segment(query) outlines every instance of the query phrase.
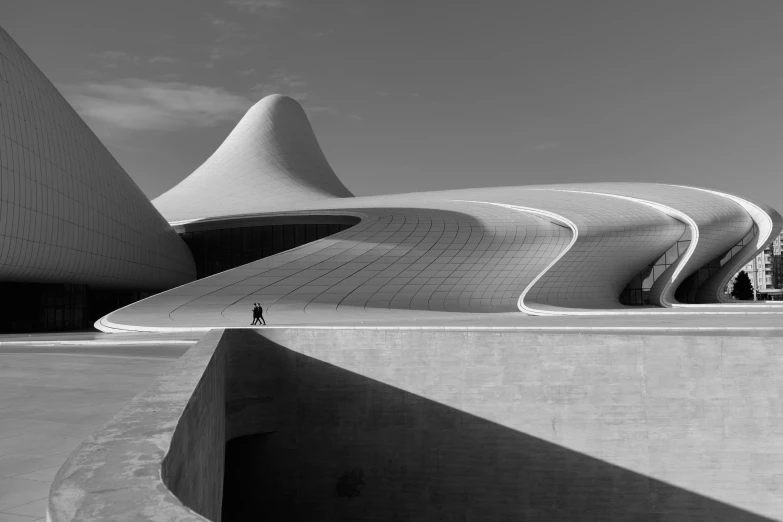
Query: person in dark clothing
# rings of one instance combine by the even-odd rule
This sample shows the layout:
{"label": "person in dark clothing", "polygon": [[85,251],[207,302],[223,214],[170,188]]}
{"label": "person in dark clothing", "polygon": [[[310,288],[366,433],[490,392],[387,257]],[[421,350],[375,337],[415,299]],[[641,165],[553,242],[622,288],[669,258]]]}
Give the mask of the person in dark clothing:
{"label": "person in dark clothing", "polygon": [[266,325],[263,315],[263,309],[259,303],[254,303],[253,312],[253,321],[250,325]]}

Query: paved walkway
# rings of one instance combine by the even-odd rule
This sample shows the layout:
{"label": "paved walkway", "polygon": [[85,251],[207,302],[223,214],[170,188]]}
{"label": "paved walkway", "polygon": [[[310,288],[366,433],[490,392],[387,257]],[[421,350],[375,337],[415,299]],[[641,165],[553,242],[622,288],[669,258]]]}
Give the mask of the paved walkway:
{"label": "paved walkway", "polygon": [[[609,311],[592,315],[552,316],[532,316],[519,312],[497,313],[468,313],[421,310],[397,310],[357,307],[309,306],[305,308],[276,306],[265,310],[264,317],[269,327],[287,327],[438,328],[479,329],[493,328],[530,331],[574,331],[610,333],[628,332],[641,333],[674,333],[681,334],[691,331],[702,333],[710,331],[723,335],[741,332],[783,332],[783,303],[768,305],[759,303],[744,305],[711,305],[674,308],[631,309],[632,314],[613,314]],[[107,330],[166,332],[205,330],[211,328],[248,328],[252,319],[251,308],[230,312],[219,306],[192,307],[187,313],[172,313],[170,303],[149,299],[117,311],[100,320]]]}
{"label": "paved walkway", "polygon": [[129,400],[142,391],[194,342],[195,337],[180,336],[176,338],[147,335],[58,334],[29,336],[0,336],[0,522],[23,522],[45,520],[46,502],[50,485],[57,471],[71,452],[85,439],[116,414]]}

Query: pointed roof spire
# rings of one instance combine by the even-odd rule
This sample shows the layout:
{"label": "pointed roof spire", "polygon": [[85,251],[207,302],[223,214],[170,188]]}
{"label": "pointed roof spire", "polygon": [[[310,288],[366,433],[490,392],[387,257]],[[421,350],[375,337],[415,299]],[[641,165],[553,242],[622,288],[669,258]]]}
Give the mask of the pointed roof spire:
{"label": "pointed roof spire", "polygon": [[199,168],[177,185],[152,202],[170,222],[240,214],[281,208],[288,202],[353,196],[339,180],[324,156],[308,119],[301,105],[290,97],[275,94],[267,96],[251,107],[218,149]]}

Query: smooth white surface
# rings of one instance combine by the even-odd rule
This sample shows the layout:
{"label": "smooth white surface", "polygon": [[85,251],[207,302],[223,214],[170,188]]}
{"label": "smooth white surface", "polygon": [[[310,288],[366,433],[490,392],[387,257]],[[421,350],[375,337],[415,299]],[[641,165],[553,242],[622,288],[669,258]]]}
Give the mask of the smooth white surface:
{"label": "smooth white surface", "polygon": [[210,158],[183,181],[154,200],[154,204],[170,222],[180,222],[211,217],[294,209],[304,201],[351,197],[352,195],[338,179],[322,152],[305,112],[295,100],[282,95],[269,95],[254,105]]}
{"label": "smooth white surface", "polygon": [[195,268],[189,249],[52,84],[5,32],[0,28],[0,281],[10,281],[90,284],[107,287],[124,287],[136,290],[160,290],[186,283],[195,279]]}
{"label": "smooth white surface", "polygon": [[[741,240],[754,222],[744,209],[729,199],[683,187],[637,184],[526,186],[339,199],[304,202],[293,215],[325,213],[362,215],[360,224],[329,237],[184,286],[131,305],[100,320],[99,329],[169,331],[248,325],[252,303],[261,302],[270,325],[430,325],[459,323],[535,327],[514,322],[527,322],[517,303],[524,294],[524,312],[537,315],[602,316],[656,317],[669,325],[675,317],[739,317],[743,312],[758,317],[771,316],[776,310],[729,305],[721,310],[694,307],[687,310],[622,306],[618,300],[620,292],[637,273],[669,249],[689,227],[698,227],[699,237],[687,262],[669,291],[673,293],[679,281]],[[285,212],[260,215],[284,217]],[[726,325],[709,323],[710,330]],[[655,328],[654,324],[641,324],[637,327]]]}

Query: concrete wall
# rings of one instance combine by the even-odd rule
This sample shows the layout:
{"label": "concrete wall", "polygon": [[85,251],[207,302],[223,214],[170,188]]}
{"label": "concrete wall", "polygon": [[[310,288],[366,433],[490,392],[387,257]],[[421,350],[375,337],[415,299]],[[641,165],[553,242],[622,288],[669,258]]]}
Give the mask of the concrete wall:
{"label": "concrete wall", "polygon": [[[219,521],[222,498],[226,433],[225,412],[226,390],[226,349],[224,341],[219,342],[207,365],[203,365],[214,343],[221,336],[219,332],[212,332],[212,342],[205,343],[194,353],[189,353],[179,366],[179,382],[193,382],[201,375],[176,425],[169,447],[161,466],[161,477],[165,485],[184,505],[211,520]],[[183,395],[190,391],[185,389]]]}
{"label": "concrete wall", "polygon": [[212,330],[174,364],[171,370],[135,399],[97,433],[89,438],[72,454],[57,474],[51,488],[47,512],[48,522],[96,522],[110,520],[145,520],[163,522],[194,522],[206,520],[201,515],[219,521],[224,457],[224,361],[225,347],[219,343],[223,330]]}
{"label": "concrete wall", "polygon": [[267,403],[265,433],[238,438],[228,444],[223,521],[242,520],[259,512],[292,520],[750,520],[780,519],[783,512],[783,405],[780,375],[783,347],[779,338],[574,335],[347,330],[227,331],[231,351],[241,349],[255,360],[255,367],[243,366],[250,374],[265,366],[251,381]]}
{"label": "concrete wall", "polygon": [[[212,333],[180,360],[177,367],[77,451],[58,474],[50,500],[51,520],[202,520],[181,502],[214,520],[219,519],[222,436],[227,440],[222,522],[260,517],[296,520],[542,520],[758,521],[783,518],[783,403],[779,376],[783,359],[781,338],[742,337],[539,334],[397,330],[270,330],[234,330]],[[159,481],[160,471],[176,497]]]}

